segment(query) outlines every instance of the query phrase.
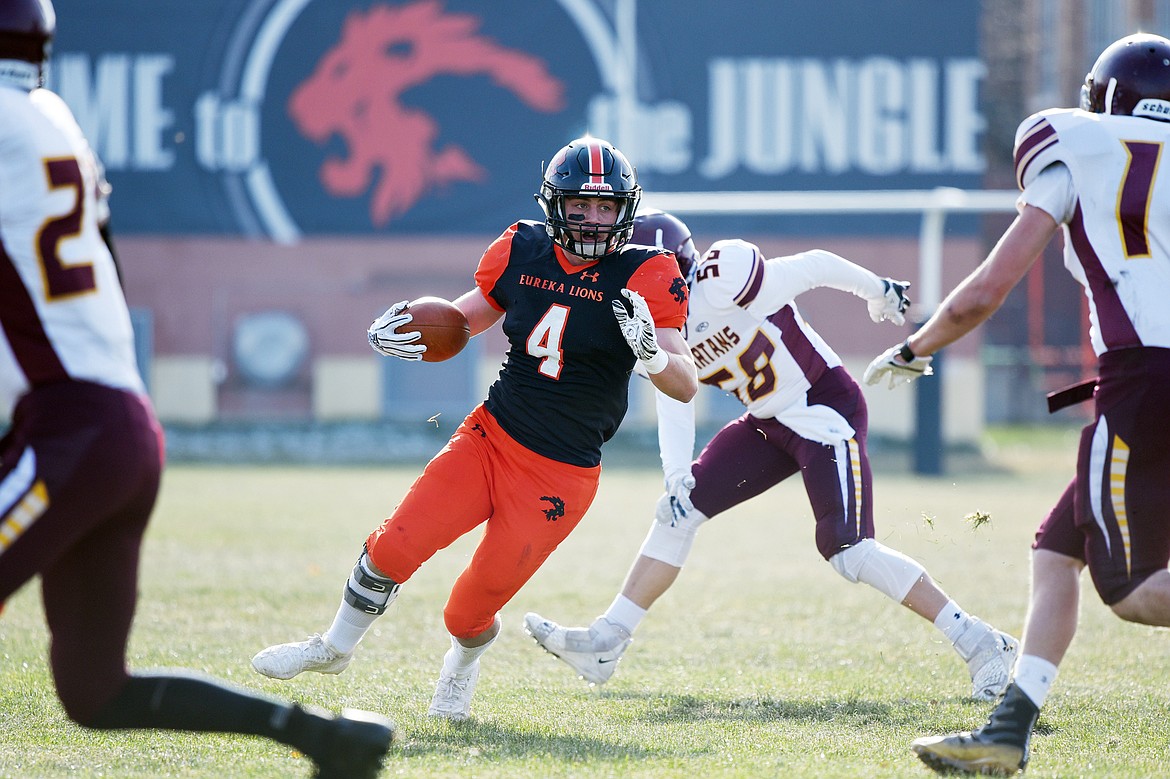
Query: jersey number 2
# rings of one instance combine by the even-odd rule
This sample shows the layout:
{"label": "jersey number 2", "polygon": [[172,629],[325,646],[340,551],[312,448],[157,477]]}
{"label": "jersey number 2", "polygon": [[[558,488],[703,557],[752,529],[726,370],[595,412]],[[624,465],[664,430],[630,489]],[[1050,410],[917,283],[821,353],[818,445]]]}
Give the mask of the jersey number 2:
{"label": "jersey number 2", "polygon": [[37,236],[37,249],[45,280],[47,300],[52,300],[95,290],[96,286],[92,263],[84,262],[67,265],[61,259],[59,250],[61,241],[79,236],[81,230],[84,201],[83,192],[84,180],[77,159],[69,157],[45,160],[46,175],[51,190],[72,189],[73,203],[66,214],[47,219],[42,225]]}

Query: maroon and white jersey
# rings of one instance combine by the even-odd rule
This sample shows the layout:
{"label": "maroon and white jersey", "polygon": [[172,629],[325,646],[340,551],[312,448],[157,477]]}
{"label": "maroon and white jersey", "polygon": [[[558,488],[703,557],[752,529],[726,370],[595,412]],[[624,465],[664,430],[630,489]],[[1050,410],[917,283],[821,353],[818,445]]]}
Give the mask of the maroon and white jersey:
{"label": "maroon and white jersey", "polygon": [[1065,266],[1084,287],[1089,306],[1091,340],[1096,353],[1137,346],[1170,348],[1170,177],[1163,173],[1170,161],[1160,159],[1170,138],[1170,123],[1138,117],[1095,114],[1076,109],[1053,109],[1031,116],[1020,125],[1016,138],[1015,163],[1017,182],[1023,191],[1020,201],[1043,209],[1063,225]]}
{"label": "maroon and white jersey", "polygon": [[794,299],[803,292],[825,286],[847,291],[866,299],[879,299],[885,294],[882,280],[872,272],[825,250],[811,250],[787,257],[765,259],[756,245],[737,239],[719,241],[712,245],[697,267],[691,287],[689,311],[684,332],[702,382],[733,394],[758,418],[775,418],[807,439],[833,445],[852,437],[855,431],[841,415],[826,406],[808,403],[807,390],[831,369],[842,364],[837,354],[801,316]]}
{"label": "maroon and white jersey", "polygon": [[130,318],[112,258],[99,232],[97,201],[98,175],[94,155],[69,109],[58,96],[44,89],[29,91],[0,83],[0,421],[8,419],[17,400],[32,387],[71,379],[87,381],[139,393],[145,392],[137,369]]}

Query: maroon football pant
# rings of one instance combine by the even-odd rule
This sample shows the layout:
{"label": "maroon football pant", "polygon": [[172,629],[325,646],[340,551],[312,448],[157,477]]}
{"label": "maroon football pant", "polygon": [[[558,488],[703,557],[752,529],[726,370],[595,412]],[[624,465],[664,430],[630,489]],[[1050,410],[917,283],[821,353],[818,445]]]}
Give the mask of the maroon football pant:
{"label": "maroon football pant", "polygon": [[817,524],[815,537],[819,553],[826,559],[864,539],[873,537],[872,476],[866,448],[868,415],[861,389],[843,368],[838,367],[823,376],[809,391],[808,403],[834,408],[855,430],[854,438],[831,446],[806,439],[774,418],[761,419],[748,414],[725,425],[704,448],[691,468],[696,484],[689,495],[695,507],[711,518],[765,491],[796,473],[801,473]]}
{"label": "maroon football pant", "polygon": [[147,402],[133,394],[83,382],[67,382],[34,389],[17,404],[12,428],[0,446],[0,603],[33,577],[40,574],[47,623],[51,634],[50,662],[61,701],[72,718],[85,724],[121,690],[127,679],[125,652],[136,601],[140,545],[157,494],[162,464],[161,431]]}
{"label": "maroon football pant", "polygon": [[1096,419],[1082,430],[1076,476],[1038,530],[1033,548],[1049,550],[1085,561],[1101,600],[1108,605],[1117,604],[1154,572],[1165,570],[1170,559],[1170,440],[1162,426],[1170,412],[1170,348],[1130,348],[1108,352],[1101,356],[1099,384],[1096,394]]}

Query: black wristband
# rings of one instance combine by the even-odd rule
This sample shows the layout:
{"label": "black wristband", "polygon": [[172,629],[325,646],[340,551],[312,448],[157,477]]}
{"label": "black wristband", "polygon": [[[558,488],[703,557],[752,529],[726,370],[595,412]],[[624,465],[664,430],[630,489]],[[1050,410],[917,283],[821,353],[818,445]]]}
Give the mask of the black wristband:
{"label": "black wristband", "polygon": [[916,358],[916,356],[909,345],[908,339],[902,344],[898,353],[899,357],[907,364],[912,363]]}

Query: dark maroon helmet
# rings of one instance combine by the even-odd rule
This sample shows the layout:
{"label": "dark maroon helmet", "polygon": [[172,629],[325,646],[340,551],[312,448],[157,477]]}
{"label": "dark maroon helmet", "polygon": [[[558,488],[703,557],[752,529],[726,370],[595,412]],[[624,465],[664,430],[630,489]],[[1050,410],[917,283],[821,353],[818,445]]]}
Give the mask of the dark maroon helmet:
{"label": "dark maroon helmet", "polygon": [[683,278],[690,282],[691,275],[700,258],[687,225],[673,215],[654,209],[645,209],[634,218],[634,228],[631,243],[669,250],[675,254]]}
{"label": "dark maroon helmet", "polygon": [[[630,240],[635,212],[641,196],[635,169],[621,152],[607,141],[587,136],[573,141],[558,151],[546,168],[537,198],[545,214],[548,234],[559,245],[576,256],[595,259],[617,251]],[[593,242],[580,242],[573,239],[570,229],[579,232],[581,225],[575,222],[571,224],[565,209],[565,199],[583,197],[612,199],[619,205],[616,224],[591,227],[598,239]]]}
{"label": "dark maroon helmet", "polygon": [[1081,109],[1091,112],[1112,115],[1131,115],[1170,121],[1170,41],[1158,35],[1139,33],[1119,39],[1103,51],[1087,75],[1081,91]]}
{"label": "dark maroon helmet", "polygon": [[0,59],[20,60],[41,66],[48,59],[50,46],[55,30],[55,12],[50,0],[0,0]]}

